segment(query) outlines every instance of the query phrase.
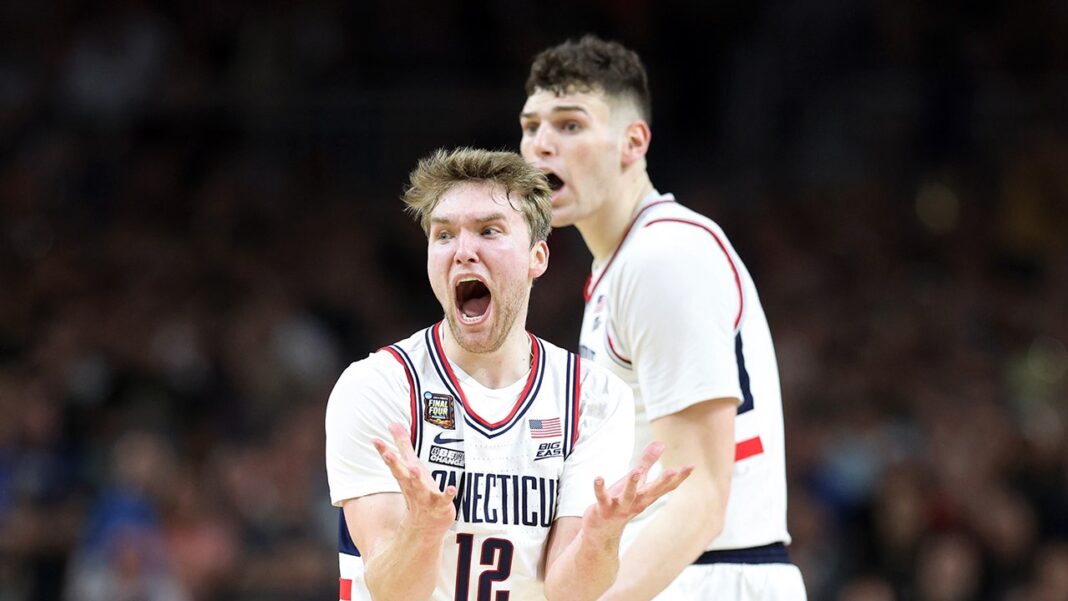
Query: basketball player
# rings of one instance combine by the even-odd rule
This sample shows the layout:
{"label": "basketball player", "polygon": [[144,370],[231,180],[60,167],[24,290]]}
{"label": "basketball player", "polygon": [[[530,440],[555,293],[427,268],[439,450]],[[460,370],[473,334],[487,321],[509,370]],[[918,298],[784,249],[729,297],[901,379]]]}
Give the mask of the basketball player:
{"label": "basketball player", "polygon": [[645,166],[650,142],[650,104],[646,73],[638,55],[618,44],[588,36],[544,50],[534,58],[526,85],[527,99],[520,116],[522,156],[547,174],[552,188],[553,226],[576,225],[593,257],[592,273],[585,288],[586,306],[580,338],[581,355],[609,369],[633,386],[636,405],[636,445],[659,439],[667,445],[655,469],[694,464],[692,477],[628,525],[619,577],[603,599],[758,599],[796,601],[806,599],[801,575],[787,555],[786,494],[782,407],[776,361],[768,326],[751,276],[719,226],[654,189]]}
{"label": "basketball player", "polygon": [[516,154],[462,149],[448,153],[440,151],[418,164],[403,199],[428,234],[427,272],[446,319],[351,365],[339,379],[326,407],[327,465],[332,502],[342,508],[340,523],[341,599],[460,600],[596,599],[615,579],[620,538],[626,522],[686,478],[690,468],[670,470],[648,484],[644,477],[661,453],[663,445],[649,445],[638,466],[610,488],[604,481],[624,474],[632,449],[633,401],[628,387],[605,371],[524,331],[531,284],[547,268],[551,197],[545,178]]}

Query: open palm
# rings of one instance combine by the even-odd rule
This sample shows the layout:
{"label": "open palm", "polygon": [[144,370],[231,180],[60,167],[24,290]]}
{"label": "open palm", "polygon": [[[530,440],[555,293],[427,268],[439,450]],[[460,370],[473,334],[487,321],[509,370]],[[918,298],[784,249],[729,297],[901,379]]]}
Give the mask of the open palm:
{"label": "open palm", "polygon": [[440,490],[423,463],[416,454],[408,437],[406,429],[401,424],[390,424],[389,430],[398,451],[392,451],[383,440],[375,438],[372,442],[399,485],[407,505],[408,519],[413,527],[428,532],[445,532],[455,520],[456,512],[453,501],[457,493],[456,486],[447,486],[444,491]]}
{"label": "open palm", "polygon": [[638,466],[610,487],[606,488],[603,478],[597,478],[594,483],[595,494],[597,502],[589,507],[583,518],[583,529],[597,530],[615,527],[620,528],[628,521],[639,514],[659,498],[678,487],[693,471],[693,466],[668,469],[662,472],[658,478],[652,482],[646,482],[648,472],[663,453],[664,445],[658,442],[653,442],[646,447]]}

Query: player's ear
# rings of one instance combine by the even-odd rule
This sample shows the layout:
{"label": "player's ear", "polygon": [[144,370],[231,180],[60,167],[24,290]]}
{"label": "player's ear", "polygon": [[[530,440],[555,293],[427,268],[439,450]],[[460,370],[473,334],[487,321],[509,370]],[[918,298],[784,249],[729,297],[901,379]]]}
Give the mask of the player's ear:
{"label": "player's ear", "polygon": [[530,265],[529,269],[530,279],[533,280],[544,274],[548,266],[549,249],[546,241],[542,240],[534,243],[530,252]]}
{"label": "player's ear", "polygon": [[651,129],[645,120],[641,119],[636,119],[629,123],[624,131],[624,145],[621,160],[623,166],[627,167],[636,162],[644,158],[648,151],[651,140]]}

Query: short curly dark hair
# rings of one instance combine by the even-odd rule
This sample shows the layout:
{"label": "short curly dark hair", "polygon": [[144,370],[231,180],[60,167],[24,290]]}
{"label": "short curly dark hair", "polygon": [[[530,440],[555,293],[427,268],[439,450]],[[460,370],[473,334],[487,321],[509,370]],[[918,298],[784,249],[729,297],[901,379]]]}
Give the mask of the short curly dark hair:
{"label": "short curly dark hair", "polygon": [[638,54],[617,42],[604,40],[592,34],[587,34],[577,41],[570,40],[542,51],[534,57],[525,87],[528,97],[540,89],[562,94],[572,91],[586,92],[598,90],[609,96],[627,98],[634,103],[642,118],[651,123],[652,110],[647,73]]}

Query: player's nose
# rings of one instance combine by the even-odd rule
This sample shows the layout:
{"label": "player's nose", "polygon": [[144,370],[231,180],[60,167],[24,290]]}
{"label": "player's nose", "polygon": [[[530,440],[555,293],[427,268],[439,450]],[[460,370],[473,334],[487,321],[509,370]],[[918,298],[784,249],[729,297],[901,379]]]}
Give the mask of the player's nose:
{"label": "player's nose", "polygon": [[555,143],[552,133],[551,128],[545,124],[541,124],[537,129],[532,137],[531,143],[533,150],[538,157],[554,156],[556,150]]}
{"label": "player's nose", "polygon": [[480,239],[477,235],[470,233],[465,230],[460,232],[456,239],[456,248],[454,256],[454,262],[459,263],[478,262],[478,246]]}

